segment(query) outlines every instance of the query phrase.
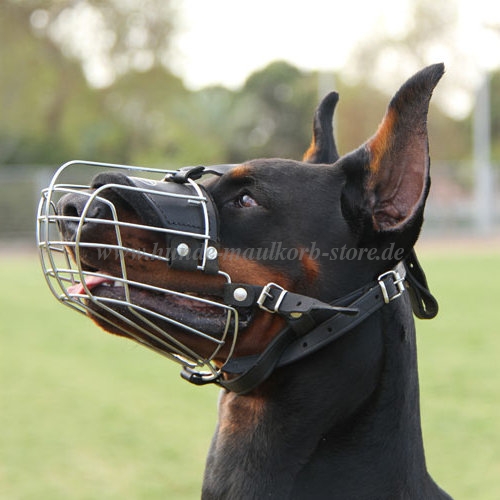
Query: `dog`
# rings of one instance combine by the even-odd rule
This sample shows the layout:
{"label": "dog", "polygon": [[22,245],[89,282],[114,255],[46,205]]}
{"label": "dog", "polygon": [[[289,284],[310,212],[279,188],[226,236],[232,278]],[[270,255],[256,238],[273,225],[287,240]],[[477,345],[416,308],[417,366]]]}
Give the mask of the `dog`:
{"label": "dog", "polygon": [[[45,265],[46,276],[56,277],[63,292],[57,297],[70,305],[81,307],[92,320],[109,332],[137,340],[183,365],[183,377],[196,384],[214,383],[221,386],[218,423],[207,458],[202,491],[202,499],[438,499],[451,498],[433,482],[426,468],[420,421],[414,314],[422,318],[433,318],[438,310],[413,249],[423,222],[424,205],[430,188],[427,119],[430,96],[445,70],[439,63],[414,74],[395,94],[376,133],[349,155],[339,156],[333,136],[332,117],[339,96],[333,92],[324,98],[314,114],[312,143],[301,161],[282,159],[256,159],[236,165],[190,167],[167,173],[164,183],[116,173],[97,175],[86,190],[70,189],[57,201],[45,199],[44,206],[57,206],[44,220],[56,223],[62,236],[66,267],[54,270],[54,263]],[[47,233],[39,229],[43,251],[52,252]],[[103,254],[101,249],[116,250],[116,259]],[[62,279],[70,262],[77,269]]]}

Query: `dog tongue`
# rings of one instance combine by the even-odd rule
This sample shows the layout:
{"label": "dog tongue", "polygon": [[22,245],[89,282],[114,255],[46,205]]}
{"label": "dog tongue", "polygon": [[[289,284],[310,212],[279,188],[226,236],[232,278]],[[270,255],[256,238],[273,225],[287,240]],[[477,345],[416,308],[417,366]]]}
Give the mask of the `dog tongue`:
{"label": "dog tongue", "polygon": [[[88,289],[91,290],[102,283],[110,281],[110,278],[106,277],[96,276],[87,276],[85,279],[85,283]],[[86,294],[84,287],[82,283],[78,283],[67,288],[67,292],[71,294]]]}

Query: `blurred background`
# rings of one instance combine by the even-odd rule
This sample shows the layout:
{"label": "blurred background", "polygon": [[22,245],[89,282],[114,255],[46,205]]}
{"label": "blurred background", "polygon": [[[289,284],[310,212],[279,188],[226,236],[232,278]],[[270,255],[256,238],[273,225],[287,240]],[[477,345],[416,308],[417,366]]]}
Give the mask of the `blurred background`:
{"label": "blurred background", "polygon": [[362,143],[374,133],[390,96],[406,78],[427,64],[444,61],[448,72],[436,91],[430,117],[433,190],[427,212],[426,234],[494,234],[500,223],[497,200],[500,148],[500,5],[488,0],[397,0],[338,2],[309,1],[306,8],[299,3],[178,0],[108,1],[2,0],[0,16],[0,242],[32,242],[34,207],[40,190],[56,167],[70,158],[176,168],[187,164],[237,162],[260,156],[279,156],[299,159],[309,144],[312,114],[320,98],[334,88],[342,97],[336,113],[336,133],[340,151],[345,153]]}
{"label": "blurred background", "polygon": [[427,64],[444,61],[447,73],[435,91],[429,118],[432,182],[421,246],[424,265],[441,304],[441,315],[433,323],[419,323],[424,429],[431,471],[456,498],[497,499],[500,473],[498,375],[500,314],[494,300],[500,295],[500,207],[498,202],[500,153],[500,3],[489,0],[368,0],[295,2],[264,0],[241,2],[226,0],[0,0],[0,339],[2,343],[0,370],[0,497],[8,499],[198,498],[204,459],[215,422],[216,390],[191,388],[177,378],[176,368],[153,354],[103,335],[84,318],[60,309],[44,285],[35,254],[34,219],[39,195],[58,166],[71,159],[174,168],[187,165],[238,162],[261,156],[300,158],[310,143],[313,112],[319,100],[332,89],[341,93],[334,123],[340,154],[356,148],[374,133],[391,96],[407,78]]}

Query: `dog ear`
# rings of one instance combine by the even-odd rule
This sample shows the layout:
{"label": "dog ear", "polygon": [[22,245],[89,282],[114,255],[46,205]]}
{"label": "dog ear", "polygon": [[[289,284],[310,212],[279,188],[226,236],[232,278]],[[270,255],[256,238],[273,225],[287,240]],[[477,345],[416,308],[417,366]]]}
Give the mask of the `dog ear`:
{"label": "dog ear", "polygon": [[305,162],[319,164],[330,164],[336,162],[339,158],[333,134],[333,114],[340,95],[335,92],[331,92],[324,97],[315,112],[313,123],[313,134],[312,141],[309,148],[304,155],[303,160]]}
{"label": "dog ear", "polygon": [[[386,114],[375,135],[363,146],[346,157],[343,167],[347,176],[346,191],[358,191],[362,182],[361,190],[362,204],[369,214],[374,231],[381,232],[403,229],[408,222],[417,220],[422,214],[430,183],[429,172],[430,161],[428,148],[427,117],[430,99],[434,88],[444,73],[444,64],[436,64],[419,71],[403,85],[390,102]],[[363,167],[363,172],[358,171],[361,163]],[[350,204],[354,203],[351,195]],[[353,182],[357,185],[354,189]]]}

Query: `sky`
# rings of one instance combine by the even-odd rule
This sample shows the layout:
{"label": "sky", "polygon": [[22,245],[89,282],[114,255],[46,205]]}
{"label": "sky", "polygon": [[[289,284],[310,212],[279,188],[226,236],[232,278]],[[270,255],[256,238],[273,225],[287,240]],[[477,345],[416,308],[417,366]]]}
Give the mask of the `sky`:
{"label": "sky", "polygon": [[[358,44],[379,33],[401,38],[412,21],[409,16],[411,0],[308,0],[297,2],[278,0],[255,0],[242,2],[227,0],[177,0],[180,24],[173,47],[174,69],[191,89],[198,89],[206,85],[219,84],[232,88],[238,88],[251,73],[278,59],[286,60],[302,69],[341,72],[349,73],[349,59]],[[493,24],[500,28],[500,0],[455,0],[458,5],[458,19],[456,32],[446,34],[428,57],[428,64],[444,61],[447,67],[447,78],[456,83],[449,86],[448,105],[454,107],[457,115],[467,112],[470,107],[470,89],[477,84],[481,71],[485,68],[496,68],[500,66],[500,33],[486,27]],[[407,68],[413,72],[420,68]],[[386,84],[379,78],[381,87]]]}
{"label": "sky", "polygon": [[[220,84],[233,89],[240,87],[249,75],[276,60],[285,60],[302,69],[341,74],[344,81],[355,78],[353,71],[353,53],[359,45],[381,37],[405,38],[413,23],[411,12],[416,0],[255,0],[247,1],[225,0],[172,0],[177,12],[176,29],[167,64],[193,91],[208,85]],[[457,4],[456,19],[449,13],[450,21],[443,26],[443,33],[424,55],[425,63],[445,62],[447,75],[440,84],[436,100],[450,114],[458,118],[464,117],[470,112],[475,91],[486,69],[500,68],[500,0],[433,0],[442,13],[449,4]],[[58,20],[50,29],[50,34],[71,55],[81,59],[88,79],[93,86],[102,87],[111,84],[117,75],[105,55],[114,41],[113,35],[105,26],[99,12],[86,2],[75,2],[59,16]],[[373,75],[367,75],[373,85],[389,93],[420,68],[404,58],[400,50],[385,54]],[[153,62],[153,54],[145,50],[137,53],[133,68],[146,71]],[[48,23],[48,12],[38,9],[31,16],[32,27],[42,30]],[[134,40],[140,45],[142,34],[137,32]]]}
{"label": "sky", "polygon": [[348,1],[342,2],[342,8],[337,7],[341,2],[324,0],[308,0],[299,2],[276,0],[256,0],[242,2],[227,0],[179,0],[180,21],[179,34],[174,45],[176,66],[190,87],[197,88],[209,84],[219,83],[231,87],[238,87],[251,72],[277,59],[287,60],[304,69],[336,70],[347,64],[350,52],[358,41],[376,25],[379,29],[383,23],[392,35],[400,31],[399,23],[386,23],[389,18],[404,18],[407,10],[406,0]]}

